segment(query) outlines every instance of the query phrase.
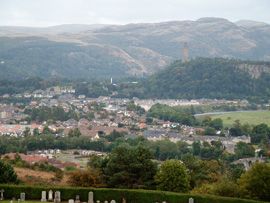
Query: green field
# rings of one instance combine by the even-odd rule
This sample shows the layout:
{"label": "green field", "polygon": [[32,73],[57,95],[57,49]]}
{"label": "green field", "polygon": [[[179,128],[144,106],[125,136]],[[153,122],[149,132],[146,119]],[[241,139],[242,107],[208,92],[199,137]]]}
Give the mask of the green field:
{"label": "green field", "polygon": [[266,125],[270,126],[270,111],[256,111],[252,112],[240,112],[221,114],[215,115],[211,115],[212,119],[220,118],[224,121],[223,122],[224,127],[231,127],[236,119],[240,120],[241,124],[243,124],[247,123],[253,125],[257,125],[263,123],[268,124]]}

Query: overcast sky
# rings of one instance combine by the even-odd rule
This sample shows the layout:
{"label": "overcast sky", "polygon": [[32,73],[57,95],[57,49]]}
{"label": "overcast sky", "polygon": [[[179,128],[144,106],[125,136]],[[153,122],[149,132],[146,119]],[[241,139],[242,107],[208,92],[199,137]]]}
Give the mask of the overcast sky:
{"label": "overcast sky", "polygon": [[40,27],[57,25],[62,24],[123,24],[145,22],[143,23],[154,22],[158,22],[176,20],[196,20],[203,17],[218,17],[225,18],[233,22],[244,19],[259,21],[270,23],[270,0],[0,0],[0,26],[4,25],[13,26],[31,26]]}

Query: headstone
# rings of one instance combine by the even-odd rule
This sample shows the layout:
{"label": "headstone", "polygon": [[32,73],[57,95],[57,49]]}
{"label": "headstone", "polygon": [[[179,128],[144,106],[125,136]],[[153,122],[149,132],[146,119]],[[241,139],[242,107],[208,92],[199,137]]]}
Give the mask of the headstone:
{"label": "headstone", "polygon": [[68,203],[74,203],[74,200],[73,199],[69,199]]}
{"label": "headstone", "polygon": [[46,202],[47,201],[46,196],[46,191],[42,191],[42,196],[41,200],[42,202]]}
{"label": "headstone", "polygon": [[25,193],[21,193],[20,197],[21,201],[25,201]]}
{"label": "headstone", "polygon": [[113,200],[109,203],[117,203],[115,202],[117,201]]}
{"label": "headstone", "polygon": [[194,203],[194,199],[193,198],[189,198],[189,203]]}
{"label": "headstone", "polygon": [[0,200],[4,200],[4,194],[3,196],[4,192],[4,189],[2,189],[0,190],[1,194]]}
{"label": "headstone", "polygon": [[98,201],[97,199],[97,203],[100,203],[99,199]]}
{"label": "headstone", "polygon": [[11,203],[13,203],[12,199],[10,202]]}
{"label": "headstone", "polygon": [[18,199],[18,203],[20,203],[20,201],[22,200]]}
{"label": "headstone", "polygon": [[104,201],[104,203],[108,203],[108,201]]}
{"label": "headstone", "polygon": [[93,196],[93,192],[91,190],[88,195],[88,203],[94,203]]}
{"label": "headstone", "polygon": [[56,203],[60,203],[61,201],[61,195],[60,191],[56,191],[55,193],[55,197],[54,202]]}
{"label": "headstone", "polygon": [[54,191],[50,190],[48,196],[48,201],[53,201],[53,192]]}
{"label": "headstone", "polygon": [[76,198],[75,203],[80,203],[80,196],[78,195],[76,195]]}

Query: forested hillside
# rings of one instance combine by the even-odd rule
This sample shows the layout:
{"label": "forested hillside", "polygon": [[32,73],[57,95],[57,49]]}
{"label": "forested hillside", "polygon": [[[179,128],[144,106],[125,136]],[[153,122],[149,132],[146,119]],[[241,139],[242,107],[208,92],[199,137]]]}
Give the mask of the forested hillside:
{"label": "forested hillside", "polygon": [[121,87],[119,90],[122,97],[126,96],[144,98],[160,98],[183,99],[208,98],[227,99],[255,99],[259,98],[267,101],[270,97],[270,62],[258,62],[234,60],[219,58],[212,59],[208,58],[198,58],[187,63],[183,63],[180,61],[175,61],[167,68],[154,74],[137,85],[130,85],[125,88]]}
{"label": "forested hillside", "polygon": [[216,59],[199,58],[188,63],[182,64],[179,60],[172,63],[168,68],[157,73],[150,77],[146,82],[148,88],[145,91],[148,97],[165,98],[222,98],[233,99],[257,96],[262,97],[269,98],[270,94],[269,88],[270,86],[270,76],[269,72],[260,75],[257,79],[252,77],[251,73],[240,69],[241,65],[242,64],[254,66],[254,68],[264,66],[268,66],[268,70],[270,70],[270,63],[258,62],[246,62],[238,60],[220,59],[222,58]]}

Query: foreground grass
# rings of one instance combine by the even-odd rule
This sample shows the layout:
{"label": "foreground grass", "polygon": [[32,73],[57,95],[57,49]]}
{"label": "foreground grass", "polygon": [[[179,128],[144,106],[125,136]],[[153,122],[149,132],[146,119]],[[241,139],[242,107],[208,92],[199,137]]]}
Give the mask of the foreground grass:
{"label": "foreground grass", "polygon": [[253,125],[257,125],[263,123],[268,124],[266,125],[270,126],[270,111],[257,111],[253,112],[242,112],[228,113],[224,114],[212,115],[212,119],[220,118],[224,121],[223,122],[224,127],[231,127],[233,124],[235,120],[240,120],[241,124],[243,124],[247,123]]}

